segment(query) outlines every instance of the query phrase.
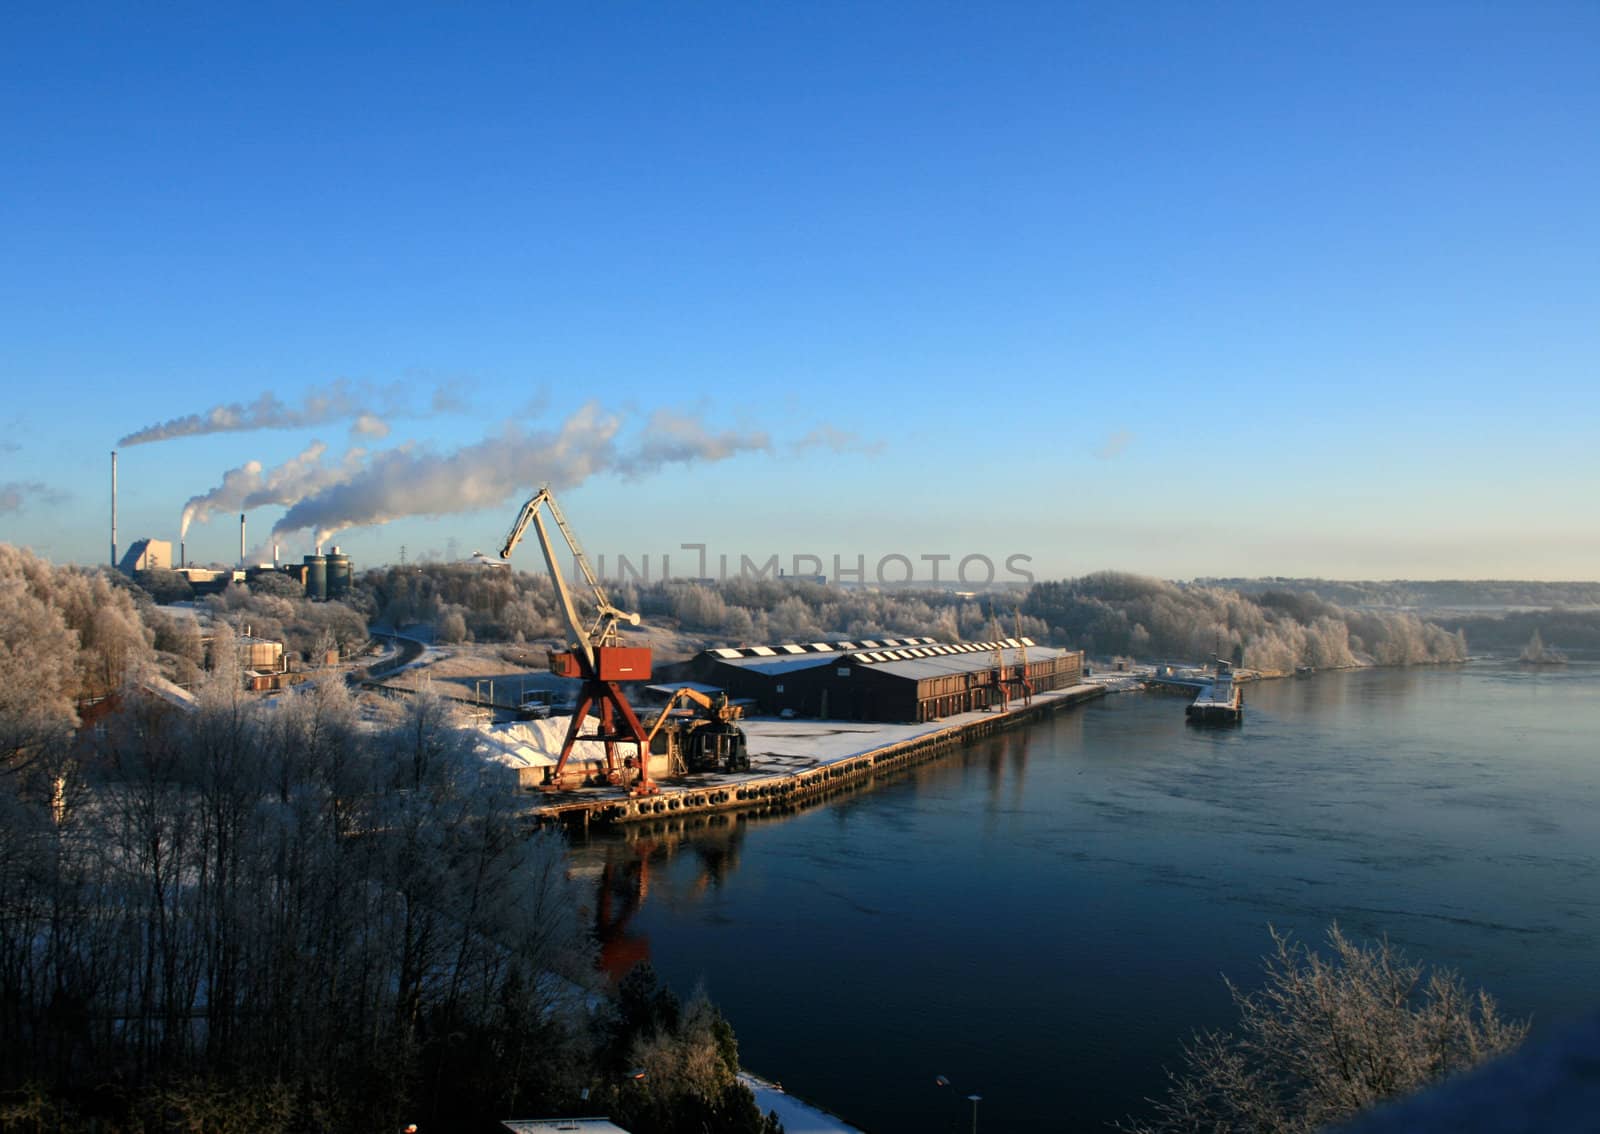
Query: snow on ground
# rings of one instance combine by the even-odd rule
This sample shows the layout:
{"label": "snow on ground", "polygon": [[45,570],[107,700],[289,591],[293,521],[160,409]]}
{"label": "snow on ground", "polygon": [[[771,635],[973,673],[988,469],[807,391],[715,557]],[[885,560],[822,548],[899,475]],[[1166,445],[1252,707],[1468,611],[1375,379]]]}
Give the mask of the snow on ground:
{"label": "snow on ground", "polygon": [[1140,666],[1130,671],[1097,671],[1093,676],[1093,683],[1104,686],[1109,693],[1131,692],[1140,689],[1147,678],[1154,676],[1154,666]]}
{"label": "snow on ground", "polygon": [[740,1078],[754,1093],[757,1105],[763,1114],[776,1110],[787,1134],[862,1134],[859,1130],[831,1114],[785,1092],[780,1085],[765,1080],[748,1072],[740,1072]]}

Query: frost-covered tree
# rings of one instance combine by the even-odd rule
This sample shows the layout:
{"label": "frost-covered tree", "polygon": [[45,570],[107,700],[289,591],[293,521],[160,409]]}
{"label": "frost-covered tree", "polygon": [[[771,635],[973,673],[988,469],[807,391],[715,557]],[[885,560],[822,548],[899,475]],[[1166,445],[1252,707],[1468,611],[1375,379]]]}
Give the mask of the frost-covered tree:
{"label": "frost-covered tree", "polygon": [[0,763],[24,757],[33,747],[50,740],[60,740],[78,722],[73,700],[77,691],[78,635],[67,627],[61,612],[36,595],[18,573],[8,573],[6,559],[0,553]]}
{"label": "frost-covered tree", "polygon": [[1516,1047],[1528,1033],[1526,1023],[1505,1020],[1487,992],[1470,992],[1456,974],[1411,962],[1386,940],[1373,944],[1351,940],[1334,924],[1327,933],[1328,957],[1273,930],[1274,952],[1265,959],[1262,987],[1249,993],[1228,982],[1241,1021],[1236,1031],[1202,1033],[1184,1048],[1184,1069],[1169,1073],[1169,1094],[1153,1104],[1152,1117],[1128,1121],[1119,1128],[1132,1134],[1300,1134],[1323,1129],[1390,1097],[1403,1094]]}

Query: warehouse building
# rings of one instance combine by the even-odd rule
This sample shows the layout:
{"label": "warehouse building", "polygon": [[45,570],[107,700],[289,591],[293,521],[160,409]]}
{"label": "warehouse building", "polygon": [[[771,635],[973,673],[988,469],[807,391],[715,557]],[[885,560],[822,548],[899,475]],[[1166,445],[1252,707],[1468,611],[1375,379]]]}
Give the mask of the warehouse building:
{"label": "warehouse building", "polygon": [[1039,646],[1029,638],[1010,638],[995,642],[941,644],[932,638],[920,638],[710,649],[683,666],[682,677],[726,690],[730,698],[751,700],[757,712],[831,719],[891,722],[925,722],[1021,699],[1022,695],[1070,687],[1082,681],[1083,652]]}

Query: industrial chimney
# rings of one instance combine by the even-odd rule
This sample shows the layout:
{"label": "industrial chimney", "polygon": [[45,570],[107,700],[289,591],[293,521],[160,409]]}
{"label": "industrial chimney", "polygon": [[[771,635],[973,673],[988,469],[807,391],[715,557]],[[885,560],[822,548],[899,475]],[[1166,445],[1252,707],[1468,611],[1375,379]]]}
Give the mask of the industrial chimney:
{"label": "industrial chimney", "polygon": [[180,568],[186,568],[186,542],[182,539],[180,539]]}
{"label": "industrial chimney", "polygon": [[117,565],[117,454],[116,450],[111,450],[111,517],[110,550],[111,565],[114,569]]}
{"label": "industrial chimney", "polygon": [[245,559],[246,553],[246,517],[245,513],[240,513],[240,536],[239,565],[242,570],[246,565]]}

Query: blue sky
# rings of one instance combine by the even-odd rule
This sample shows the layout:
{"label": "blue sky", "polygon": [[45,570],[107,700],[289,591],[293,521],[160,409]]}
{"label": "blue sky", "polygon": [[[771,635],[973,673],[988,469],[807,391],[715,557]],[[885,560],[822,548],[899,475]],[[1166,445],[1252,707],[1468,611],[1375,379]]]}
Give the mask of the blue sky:
{"label": "blue sky", "polygon": [[[1600,481],[1600,9],[1593,5],[802,4],[39,5],[0,16],[0,378],[0,537],[66,562],[106,557],[108,453],[126,434],[271,394],[291,427],[185,436],[121,448],[120,538],[176,538],[183,506],[253,460],[262,478],[321,441],[321,512],[355,524],[331,536],[363,564],[496,547],[530,479],[551,476],[591,553],[658,559],[691,542],[728,555],[834,557],[1021,555],[1040,578],[1113,567],[1163,575],[1316,574],[1339,577],[1600,577],[1594,492]],[[232,505],[189,531],[191,560],[231,560],[238,552]],[[251,545],[261,546],[285,507],[252,506]],[[308,550],[315,528],[282,533],[286,554]],[[338,393],[320,417],[306,399]]]}

